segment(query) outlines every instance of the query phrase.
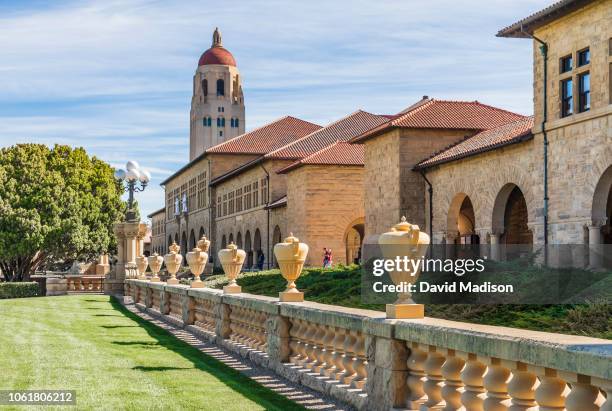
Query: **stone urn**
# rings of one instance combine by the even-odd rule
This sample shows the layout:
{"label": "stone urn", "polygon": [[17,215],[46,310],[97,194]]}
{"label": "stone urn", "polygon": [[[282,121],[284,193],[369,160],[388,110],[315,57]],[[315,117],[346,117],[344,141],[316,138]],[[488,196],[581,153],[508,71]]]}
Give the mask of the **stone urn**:
{"label": "stone urn", "polygon": [[164,260],[162,256],[161,256],[156,253],[155,253],[147,258],[148,262],[148,263],[152,273],[153,274],[150,280],[152,282],[159,282],[160,280],[158,274],[162,266]]}
{"label": "stone urn", "polygon": [[141,280],[145,280],[147,279],[145,273],[148,266],[149,265],[147,257],[143,255],[136,257],[136,262],[138,273],[138,279]]}
{"label": "stone urn", "polygon": [[169,248],[169,253],[164,256],[164,261],[167,270],[171,277],[167,280],[167,284],[179,284],[176,274],[180,269],[183,257],[180,253],[180,247],[174,242]]}
{"label": "stone urn", "polygon": [[280,268],[282,275],[288,283],[285,291],[278,294],[281,302],[300,302],[304,300],[303,293],[298,290],[295,283],[301,274],[309,249],[308,245],[304,243],[300,243],[298,238],[294,237],[292,233],[282,242],[274,245],[274,254]]}
{"label": "stone urn", "polygon": [[191,283],[191,288],[204,288],[204,283],[201,281],[200,276],[203,272],[205,267],[208,260],[208,254],[204,250],[208,250],[210,243],[206,238],[207,237],[202,237],[202,239],[198,241],[197,245],[192,251],[187,253],[187,262],[191,271],[194,276],[194,279]]}
{"label": "stone urn", "polygon": [[[384,258],[390,260],[394,260],[398,257],[403,260],[406,256],[409,260],[420,259],[425,256],[430,242],[430,237],[425,233],[421,232],[418,226],[408,223],[405,217],[401,217],[401,222],[393,226],[389,232],[384,233],[379,237],[378,242]],[[387,318],[424,318],[424,306],[421,304],[415,304],[409,291],[398,293],[398,298],[395,303],[386,305],[386,310]],[[391,279],[395,285],[404,284],[415,284],[420,274],[420,269],[410,271],[402,271],[394,270],[389,272]]]}
{"label": "stone urn", "polygon": [[228,245],[227,249],[223,249],[218,252],[218,257],[225,273],[230,281],[228,285],[223,287],[223,292],[228,294],[233,293],[241,293],[241,287],[236,282],[237,276],[240,272],[246,257],[246,251],[239,249],[233,242]]}

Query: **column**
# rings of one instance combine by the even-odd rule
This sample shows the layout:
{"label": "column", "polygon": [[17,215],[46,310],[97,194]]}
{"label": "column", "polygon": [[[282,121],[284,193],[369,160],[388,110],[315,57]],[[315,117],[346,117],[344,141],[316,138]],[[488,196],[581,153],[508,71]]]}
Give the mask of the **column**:
{"label": "column", "polygon": [[602,243],[601,228],[604,224],[600,221],[597,221],[592,224],[588,226],[589,255],[589,269],[594,270],[601,269],[603,265],[603,250]]}
{"label": "column", "polygon": [[499,261],[500,257],[500,233],[498,232],[491,232],[490,235],[490,256],[491,260],[498,261]]}

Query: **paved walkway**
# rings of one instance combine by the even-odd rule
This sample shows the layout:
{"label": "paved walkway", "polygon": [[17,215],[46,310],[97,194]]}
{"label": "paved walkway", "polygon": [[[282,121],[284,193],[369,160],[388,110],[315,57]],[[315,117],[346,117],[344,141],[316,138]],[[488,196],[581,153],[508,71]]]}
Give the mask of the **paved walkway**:
{"label": "paved walkway", "polygon": [[205,341],[188,331],[177,327],[161,320],[137,309],[133,303],[129,303],[124,306],[132,312],[142,318],[166,330],[179,339],[189,344],[204,353],[222,362],[228,366],[240,372],[264,386],[309,409],[330,411],[343,410],[351,410],[351,408],[306,387],[294,383],[279,376],[269,369],[258,366],[236,354]]}

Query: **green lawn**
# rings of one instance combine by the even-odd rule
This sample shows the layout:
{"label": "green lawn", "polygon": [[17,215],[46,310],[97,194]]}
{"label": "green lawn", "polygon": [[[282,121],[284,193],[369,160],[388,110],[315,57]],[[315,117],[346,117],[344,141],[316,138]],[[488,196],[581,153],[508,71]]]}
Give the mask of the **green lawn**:
{"label": "green lawn", "polygon": [[13,389],[76,389],[77,409],[105,409],[109,410],[130,409],[206,409],[213,410],[302,409],[301,407],[192,347],[163,330],[143,320],[126,310],[116,301],[106,296],[66,296],[0,300],[0,390]]}

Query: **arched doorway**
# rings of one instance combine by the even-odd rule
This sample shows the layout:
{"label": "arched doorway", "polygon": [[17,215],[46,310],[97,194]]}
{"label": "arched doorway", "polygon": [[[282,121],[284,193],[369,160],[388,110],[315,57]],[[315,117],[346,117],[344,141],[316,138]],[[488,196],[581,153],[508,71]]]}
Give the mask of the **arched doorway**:
{"label": "arched doorway", "polygon": [[234,243],[233,233],[231,233],[230,232],[229,237],[228,239],[229,243]]}
{"label": "arched doorway", "polygon": [[494,233],[500,234],[500,238],[499,242],[503,244],[524,245],[533,243],[533,236],[528,226],[529,219],[527,205],[524,195],[520,188],[514,184],[510,183],[503,186],[496,198],[493,210],[492,228]]}
{"label": "arched doorway", "polygon": [[246,253],[246,268],[250,269],[253,265],[253,253],[251,241],[251,236],[250,231],[247,230],[245,234],[245,247],[244,249]]}
{"label": "arched doorway", "polygon": [[236,244],[239,249],[242,249],[243,244],[242,241],[242,236],[241,232],[238,232],[236,239]]}
{"label": "arched doorway", "polygon": [[227,242],[226,237],[224,234],[222,237],[221,245],[221,249],[225,249],[227,246]]}
{"label": "arched doorway", "polygon": [[612,244],[612,166],[609,166],[600,178],[595,188],[592,206],[592,223],[594,228],[601,227],[589,235],[589,243]]}
{"label": "arched doorway", "polygon": [[188,244],[187,241],[187,237],[185,232],[183,232],[181,236],[181,244],[180,242],[181,251],[180,249],[182,256],[183,254],[183,259],[185,259],[186,254],[188,250],[187,249]]}
{"label": "arched doorway", "polygon": [[[257,229],[255,231],[253,243],[253,249],[254,265],[256,265],[259,269],[263,269],[263,265],[260,261],[260,257],[263,253],[262,249],[261,248],[261,236],[260,231],[261,230]],[[264,256],[264,261],[265,259],[265,254]]]}
{"label": "arched doorway", "polygon": [[169,236],[168,239],[167,247],[170,247],[172,245],[173,241],[171,236]]}
{"label": "arched doorway", "polygon": [[480,244],[480,239],[475,230],[476,222],[474,208],[470,197],[464,193],[457,193],[451,202],[447,218],[447,226],[448,238],[447,243],[464,244]]}
{"label": "arched doorway", "polygon": [[200,227],[199,231],[198,240],[201,239],[204,235],[204,228],[202,227]]}
{"label": "arched doorway", "polygon": [[[278,225],[274,227],[273,233],[272,244],[273,246],[278,243],[282,242],[282,236],[281,231],[279,226]],[[277,268],[278,266],[275,256],[274,255],[272,256],[273,260],[273,267]]]}
{"label": "arched doorway", "polygon": [[190,233],[189,244],[189,250],[191,250],[195,248],[196,246],[196,240],[197,242],[193,228]]}
{"label": "arched doorway", "polygon": [[348,228],[345,233],[345,252],[346,264],[359,264],[361,260],[361,249],[364,236],[364,218],[361,218],[350,223]]}

